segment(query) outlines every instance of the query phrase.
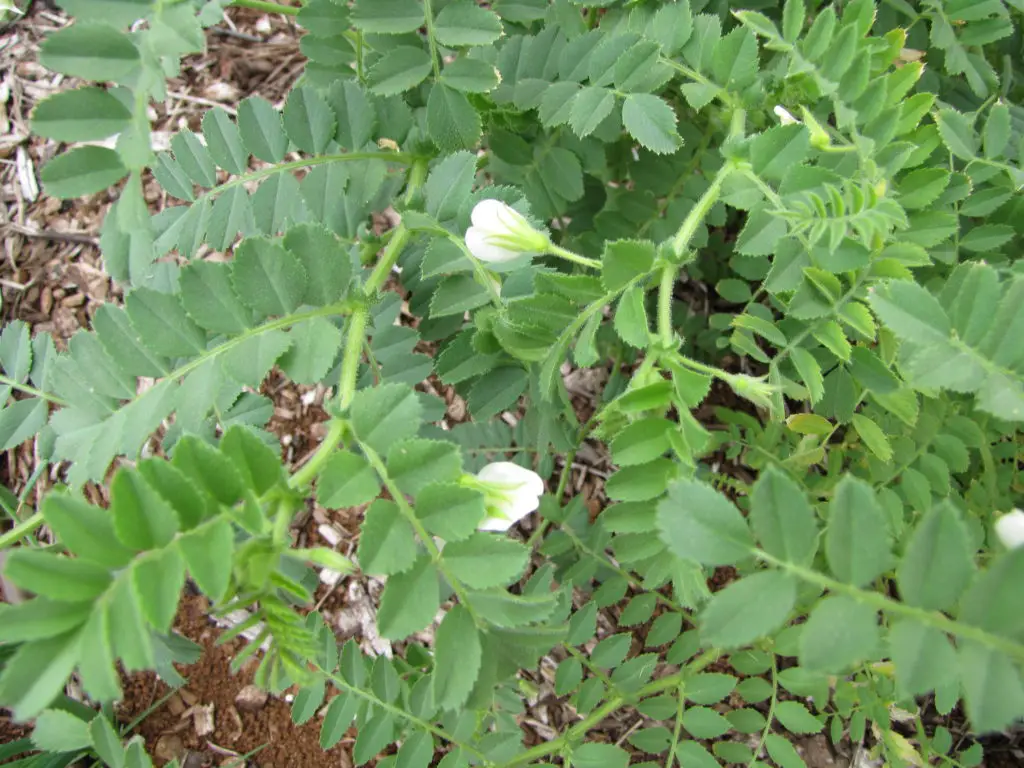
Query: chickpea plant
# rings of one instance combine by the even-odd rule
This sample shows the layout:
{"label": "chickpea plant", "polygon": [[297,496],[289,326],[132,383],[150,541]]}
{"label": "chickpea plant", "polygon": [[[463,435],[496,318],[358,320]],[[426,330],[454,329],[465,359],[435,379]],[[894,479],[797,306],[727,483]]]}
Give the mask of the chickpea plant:
{"label": "chickpea plant", "polygon": [[[118,188],[101,230],[103,264],[126,298],[102,306],[64,348],[14,319],[0,333],[3,449],[33,441],[38,466],[29,486],[5,493],[4,577],[31,596],[0,611],[0,703],[35,726],[34,747],[70,760],[87,753],[113,767],[150,765],[139,737],[125,743],[104,715],[121,693],[119,671],[155,670],[172,686],[200,650],[173,630],[186,579],[210,600],[210,614],[249,613],[228,635],[255,634],[234,664],[258,663],[257,683],[276,693],[295,685],[294,721],[318,720],[325,749],[355,726],[354,761],[382,766],[803,766],[794,738],[820,732],[893,765],[980,765],[981,746],[928,723],[960,706],[976,735],[1007,728],[1024,715],[1024,563],[1020,425],[1024,418],[1024,230],[1021,0],[492,0],[306,0],[301,6],[238,0],[233,4],[294,17],[307,66],[281,106],[252,95],[230,112],[217,106],[154,153],[147,110],[230,4],[224,0],[57,0],[74,21],[43,42],[41,63],[83,82],[36,105],[32,129],[61,148],[40,173],[46,195],[67,199]],[[372,658],[309,610],[319,570],[386,579],[377,617],[380,635],[396,643],[395,658]],[[309,460],[286,467],[260,385],[273,368],[295,383],[329,387],[325,436]],[[354,561],[328,546],[296,548],[291,525],[313,500],[328,510],[367,505]],[[583,442],[611,457],[603,508],[594,515],[568,481]],[[573,714],[567,727],[540,740],[521,717],[542,688]],[[571,369],[596,369],[595,412],[582,420],[564,384]],[[615,744],[597,737],[605,718],[626,708],[638,725]],[[454,424],[435,392],[447,387],[464,398],[470,418]],[[42,475],[62,478],[35,510],[25,504]],[[151,214],[142,187],[154,178],[168,203]],[[399,223],[381,234],[370,217],[391,207]],[[102,484],[104,507],[85,501],[83,486]],[[98,710],[64,695],[70,677]]]}

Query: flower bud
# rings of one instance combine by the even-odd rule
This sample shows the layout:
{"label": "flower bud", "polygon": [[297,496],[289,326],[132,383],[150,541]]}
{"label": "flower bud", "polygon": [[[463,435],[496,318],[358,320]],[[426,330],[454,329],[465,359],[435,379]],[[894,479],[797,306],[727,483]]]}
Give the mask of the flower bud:
{"label": "flower bud", "polygon": [[493,199],[485,199],[476,204],[471,215],[472,225],[467,231],[465,237],[466,246],[472,255],[483,262],[498,263],[510,261],[525,253],[544,251],[548,245],[547,236],[533,228],[522,215],[503,202]]}
{"label": "flower bud", "polygon": [[1016,509],[1002,516],[995,521],[995,532],[1004,545],[1010,550],[1024,545],[1024,511]]}
{"label": "flower bud", "polygon": [[778,389],[762,377],[753,377],[746,374],[731,374],[726,381],[737,395],[766,410],[773,410],[772,398]]}
{"label": "flower bud", "polygon": [[788,125],[800,123],[790,112],[780,105],[776,105],[773,109],[774,114],[778,117],[782,125]]}
{"label": "flower bud", "polygon": [[544,492],[544,481],[534,472],[511,462],[495,462],[487,465],[480,470],[475,477],[467,476],[463,479],[464,484],[474,487],[484,492],[487,516],[477,528],[481,531],[506,531],[514,524],[539,507],[540,499]]}

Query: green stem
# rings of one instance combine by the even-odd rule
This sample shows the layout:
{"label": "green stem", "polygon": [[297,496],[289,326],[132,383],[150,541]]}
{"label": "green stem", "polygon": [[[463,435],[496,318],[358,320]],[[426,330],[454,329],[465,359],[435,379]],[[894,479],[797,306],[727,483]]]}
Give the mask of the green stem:
{"label": "green stem", "polygon": [[310,485],[334,450],[341,441],[345,431],[345,422],[339,418],[331,421],[328,433],[323,440],[312,457],[289,478],[288,485],[294,489],[305,489]]}
{"label": "green stem", "polygon": [[0,535],[0,550],[4,549],[29,534],[30,532],[44,523],[43,513],[37,511],[27,519],[17,524],[11,529],[2,535]]}
{"label": "green stem", "polygon": [[1019,662],[1024,661],[1024,646],[975,626],[964,624],[938,612],[915,607],[893,600],[878,592],[868,591],[830,578],[809,568],[781,560],[755,547],[751,552],[760,560],[786,571],[803,580],[836,594],[844,594],[859,602],[891,615],[907,618],[934,628],[947,634],[974,641],[1005,654]]}
{"label": "green stem", "polygon": [[291,6],[287,6],[265,0],[233,0],[229,5],[248,8],[269,13],[276,13],[293,16],[297,15],[302,8]]}
{"label": "green stem", "polygon": [[425,19],[425,24],[428,40],[434,79],[436,82],[440,77],[439,55],[437,49],[437,45],[434,30],[434,20],[431,0],[423,0]]}
{"label": "green stem", "polygon": [[67,404],[64,400],[54,395],[49,393],[19,382],[0,373],[0,385],[5,385],[12,388],[26,393],[60,406],[66,406]]}
{"label": "green stem", "polygon": [[674,333],[672,323],[672,308],[673,294],[676,277],[677,267],[673,264],[665,264],[662,270],[658,299],[658,328],[661,344],[664,349],[671,349],[674,345]]}
{"label": "green stem", "polygon": [[377,474],[393,500],[412,527],[440,572],[453,590],[460,603],[480,626],[479,620],[460,581],[446,567],[441,556],[441,552],[433,538],[423,525],[403,493],[390,477],[382,458],[369,446],[360,442],[359,447]]}
{"label": "green stem", "polygon": [[462,749],[488,764],[486,756],[481,752],[473,747],[459,741],[456,737],[435,725],[412,714],[404,708],[396,706],[379,698],[371,692],[350,684],[339,676],[326,670],[319,670],[329,679],[334,686],[346,693],[365,700],[374,706],[434,735],[443,740]]}
{"label": "green stem", "polygon": [[383,254],[371,273],[363,287],[363,295],[369,298],[375,298],[377,293],[386,282],[397,259],[410,237],[410,232],[401,222],[393,231],[392,236],[385,249]]}
{"label": "green stem", "polygon": [[499,288],[495,287],[494,281],[486,269],[476,257],[471,253],[465,244],[464,239],[448,232],[446,236],[448,240],[461,250],[464,255],[472,264],[479,283],[483,285],[490,295],[492,303],[499,309],[503,308]]}
{"label": "green stem", "polygon": [[676,758],[676,754],[681,733],[683,716],[685,709],[685,697],[681,688],[677,693],[677,710],[670,748],[668,754],[665,764],[665,768],[672,768],[674,762]]}
{"label": "green stem", "polygon": [[686,677],[697,673],[716,661],[721,655],[721,651],[711,650],[706,652],[675,674],[650,682],[628,698],[621,695],[612,697],[581,721],[566,731],[559,737],[531,748],[517,755],[503,764],[502,768],[507,768],[530,763],[556,753],[577,742],[590,730],[611,714],[633,702],[658,694],[671,689],[680,687]]}
{"label": "green stem", "polygon": [[719,197],[722,185],[726,179],[734,170],[734,166],[728,163],[720,168],[713,178],[710,185],[687,215],[672,241],[672,247],[676,258],[681,260],[687,250],[699,226],[704,220]]}
{"label": "green stem", "polygon": [[752,768],[757,760],[759,754],[765,743],[767,736],[771,732],[771,728],[774,718],[778,697],[777,663],[775,653],[770,654],[771,660],[772,686],[772,693],[765,725],[760,736],[758,747],[753,750],[753,754],[748,763],[746,768]]}
{"label": "green stem", "polygon": [[362,345],[368,320],[368,311],[365,307],[361,307],[352,312],[347,330],[339,383],[339,406],[342,412],[346,411],[354,398],[359,363],[361,359]]}
{"label": "green stem", "polygon": [[547,248],[548,252],[575,263],[594,269],[601,269],[601,264],[599,261],[582,256],[549,241]]}
{"label": "green stem", "polygon": [[317,156],[274,165],[243,174],[207,191],[196,199],[194,204],[201,203],[205,200],[219,195],[229,189],[266,178],[275,174],[338,162],[348,162],[364,160],[377,160],[404,165],[412,164],[416,158],[408,153],[388,152],[354,152],[350,153]]}

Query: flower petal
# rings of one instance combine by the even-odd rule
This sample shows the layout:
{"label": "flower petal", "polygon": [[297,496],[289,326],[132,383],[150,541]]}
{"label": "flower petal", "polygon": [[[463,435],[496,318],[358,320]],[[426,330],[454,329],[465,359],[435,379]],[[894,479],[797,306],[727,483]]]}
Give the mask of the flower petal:
{"label": "flower petal", "polygon": [[473,256],[481,261],[491,263],[503,263],[518,258],[521,254],[491,243],[488,239],[488,233],[475,226],[470,228],[466,231],[465,242],[468,249]]}
{"label": "flower petal", "polygon": [[491,232],[502,232],[505,228],[500,217],[508,207],[505,203],[495,199],[483,199],[475,205],[471,213],[471,219],[473,226],[481,228]]}
{"label": "flower petal", "polygon": [[995,524],[995,530],[999,538],[1007,548],[1012,549],[1019,547],[1024,546],[1024,512],[1016,509],[1011,512],[1000,517]]}
{"label": "flower petal", "polygon": [[477,477],[483,481],[522,487],[523,492],[540,497],[544,492],[544,483],[538,474],[532,471],[512,462],[494,462],[485,466],[477,473]]}

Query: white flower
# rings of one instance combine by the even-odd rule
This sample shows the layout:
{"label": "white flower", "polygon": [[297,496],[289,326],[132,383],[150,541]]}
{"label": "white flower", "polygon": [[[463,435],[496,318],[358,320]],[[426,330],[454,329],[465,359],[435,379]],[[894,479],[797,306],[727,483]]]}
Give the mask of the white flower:
{"label": "white flower", "polygon": [[514,524],[538,508],[540,499],[544,492],[544,483],[538,474],[511,462],[494,462],[483,467],[477,475],[474,485],[484,491],[488,516],[477,528],[482,531],[506,531]]}
{"label": "white flower", "polygon": [[484,262],[499,263],[510,261],[524,253],[544,251],[548,244],[547,236],[533,228],[522,215],[503,202],[493,199],[485,199],[476,204],[471,215],[472,225],[467,231],[465,237],[466,246],[474,257]]}
{"label": "white flower", "polygon": [[779,118],[782,125],[788,125],[800,123],[790,112],[780,105],[776,105],[773,110],[774,114]]}
{"label": "white flower", "polygon": [[1012,549],[1019,547],[1024,546],[1024,511],[1016,509],[1011,512],[1001,516],[995,523],[995,531],[1001,541],[1007,548]]}

